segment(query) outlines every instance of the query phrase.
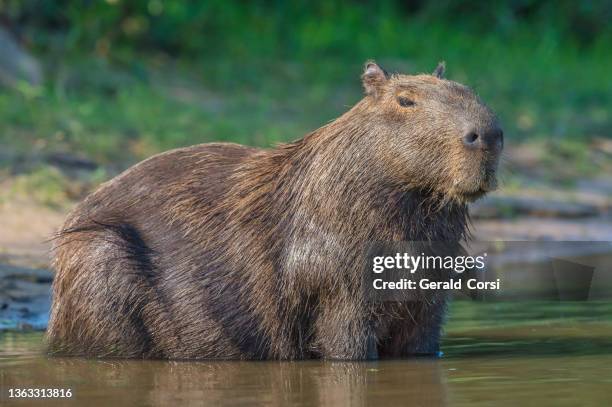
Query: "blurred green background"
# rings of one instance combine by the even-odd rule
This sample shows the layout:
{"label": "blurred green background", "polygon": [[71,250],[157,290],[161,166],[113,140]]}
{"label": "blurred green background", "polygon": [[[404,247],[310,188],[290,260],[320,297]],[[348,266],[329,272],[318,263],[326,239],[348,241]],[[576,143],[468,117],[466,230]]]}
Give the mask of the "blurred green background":
{"label": "blurred green background", "polygon": [[[93,185],[128,165],[157,152],[174,147],[210,141],[228,141],[265,146],[297,138],[338,116],[361,97],[359,77],[364,60],[374,58],[390,71],[407,73],[430,72],[441,59],[447,62],[447,77],[471,86],[501,117],[509,145],[528,145],[537,162],[550,169],[544,176],[565,179],[600,173],[609,166],[610,153],[602,156],[597,147],[612,134],[612,80],[608,77],[612,66],[612,3],[608,1],[553,1],[511,0],[495,2],[465,1],[284,1],[46,0],[0,0],[0,25],[33,60],[32,75],[6,81],[0,89],[0,172],[33,174],[27,182],[40,187],[51,185],[63,190],[61,174],[48,169],[44,163],[54,160],[98,167],[89,177]],[[0,60],[12,58],[5,52]]]}

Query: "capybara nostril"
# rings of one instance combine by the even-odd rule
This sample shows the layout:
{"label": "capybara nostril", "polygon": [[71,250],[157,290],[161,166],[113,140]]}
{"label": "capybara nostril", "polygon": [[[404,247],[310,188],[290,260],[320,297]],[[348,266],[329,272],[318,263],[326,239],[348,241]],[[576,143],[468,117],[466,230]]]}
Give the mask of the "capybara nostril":
{"label": "capybara nostril", "polygon": [[495,151],[500,151],[503,147],[503,132],[498,126],[493,127],[478,131],[469,131],[463,138],[463,144],[467,147],[474,149],[479,149]]}
{"label": "capybara nostril", "polygon": [[480,140],[480,136],[475,132],[473,131],[469,131],[463,138],[463,144],[471,148],[476,148],[480,146],[481,144]]}

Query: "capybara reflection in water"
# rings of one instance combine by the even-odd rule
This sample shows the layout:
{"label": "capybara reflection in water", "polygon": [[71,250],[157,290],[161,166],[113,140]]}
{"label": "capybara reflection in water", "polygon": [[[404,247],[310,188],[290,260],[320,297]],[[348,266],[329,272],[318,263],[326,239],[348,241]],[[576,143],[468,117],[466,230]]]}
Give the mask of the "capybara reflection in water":
{"label": "capybara reflection in water", "polygon": [[448,293],[442,291],[429,292],[419,301],[384,303],[368,301],[364,288],[365,241],[452,241],[458,247],[467,234],[468,220],[467,204],[495,187],[497,166],[504,140],[495,115],[466,86],[444,79],[442,64],[430,75],[389,75],[374,62],[367,62],[362,77],[366,96],[342,116],[296,141],[268,150],[226,143],[212,143],[177,149],[148,158],[101,186],[71,212],[55,244],[53,302],[48,336],[51,352],[87,356],[189,359],[300,359],[305,358],[360,359],[437,353]]}

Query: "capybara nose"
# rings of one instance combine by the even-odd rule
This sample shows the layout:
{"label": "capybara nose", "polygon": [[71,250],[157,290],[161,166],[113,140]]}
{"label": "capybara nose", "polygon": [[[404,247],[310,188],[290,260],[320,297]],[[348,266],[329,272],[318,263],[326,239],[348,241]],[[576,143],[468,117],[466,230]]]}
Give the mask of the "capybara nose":
{"label": "capybara nose", "polygon": [[482,143],[479,134],[474,131],[469,131],[463,138],[463,142],[467,147],[474,148],[480,148],[480,147]]}
{"label": "capybara nose", "polygon": [[465,146],[474,149],[479,149],[496,151],[500,151],[503,147],[503,131],[497,125],[480,131],[472,130],[467,132],[463,137],[463,142]]}

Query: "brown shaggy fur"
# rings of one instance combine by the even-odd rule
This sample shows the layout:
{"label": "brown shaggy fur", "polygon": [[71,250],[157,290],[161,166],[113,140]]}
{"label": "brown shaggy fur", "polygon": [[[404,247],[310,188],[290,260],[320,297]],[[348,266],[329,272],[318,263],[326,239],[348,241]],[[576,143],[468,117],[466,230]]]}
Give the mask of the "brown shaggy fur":
{"label": "brown shaggy fur", "polygon": [[[495,172],[501,145],[496,118],[467,87],[441,78],[444,68],[437,68],[434,75],[388,75],[375,63],[369,62],[362,77],[367,96],[341,117],[295,142],[266,150],[225,143],[206,144],[174,150],[152,157],[106,183],[83,201],[70,215],[56,242],[54,296],[48,338],[52,352],[74,355],[187,359],[206,358],[241,359],[295,359],[308,358],[359,359],[436,353],[447,296],[443,291],[425,295],[423,301],[375,304],[363,295],[364,243],[374,241],[441,241],[458,243],[467,235],[467,203],[495,186]],[[478,147],[466,147],[462,137],[470,131],[480,135]]]}

